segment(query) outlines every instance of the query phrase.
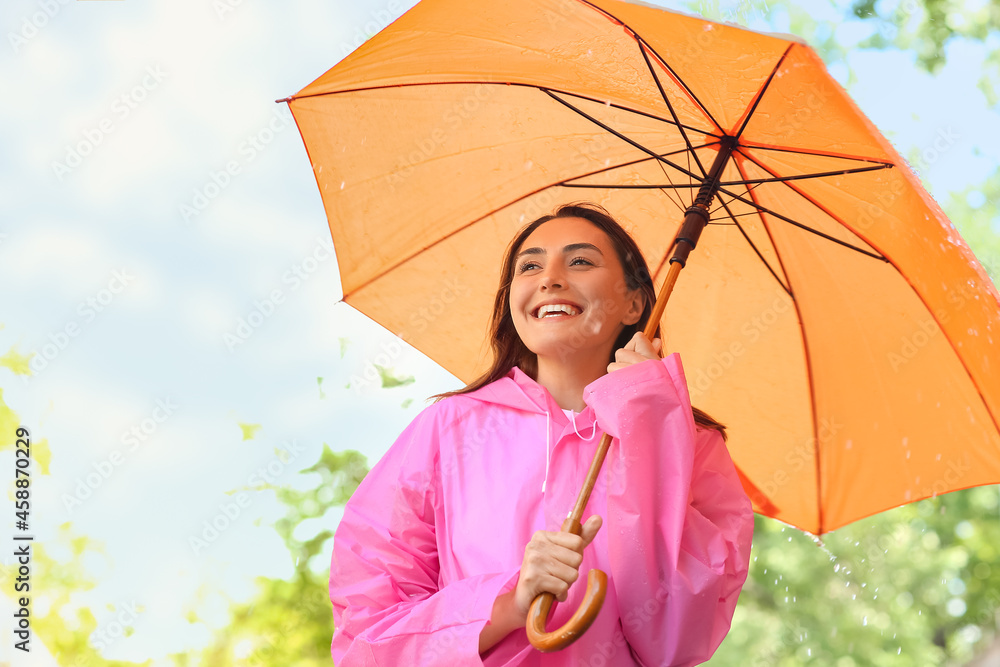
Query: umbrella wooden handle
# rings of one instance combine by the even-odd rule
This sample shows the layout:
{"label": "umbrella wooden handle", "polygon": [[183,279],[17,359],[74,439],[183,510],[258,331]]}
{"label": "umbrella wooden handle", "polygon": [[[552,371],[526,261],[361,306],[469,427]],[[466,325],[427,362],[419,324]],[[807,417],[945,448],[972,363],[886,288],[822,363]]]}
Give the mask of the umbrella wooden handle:
{"label": "umbrella wooden handle", "polygon": [[[536,649],[543,652],[550,652],[562,649],[574,642],[587,630],[594,621],[603,604],[607,590],[607,576],[602,570],[592,569],[588,573],[587,586],[583,602],[570,619],[561,627],[551,632],[546,632],[545,626],[555,602],[555,596],[548,592],[539,594],[533,601],[529,609],[526,629],[529,640]],[[577,535],[583,531],[579,521],[571,517],[563,523],[562,530]]]}

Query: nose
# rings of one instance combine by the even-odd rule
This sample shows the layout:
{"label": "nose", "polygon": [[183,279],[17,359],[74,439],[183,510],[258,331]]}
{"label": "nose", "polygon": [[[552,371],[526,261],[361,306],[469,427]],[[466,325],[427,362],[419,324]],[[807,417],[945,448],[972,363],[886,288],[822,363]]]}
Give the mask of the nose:
{"label": "nose", "polygon": [[560,289],[565,285],[562,269],[557,263],[551,263],[545,268],[541,278],[540,285],[541,289]]}

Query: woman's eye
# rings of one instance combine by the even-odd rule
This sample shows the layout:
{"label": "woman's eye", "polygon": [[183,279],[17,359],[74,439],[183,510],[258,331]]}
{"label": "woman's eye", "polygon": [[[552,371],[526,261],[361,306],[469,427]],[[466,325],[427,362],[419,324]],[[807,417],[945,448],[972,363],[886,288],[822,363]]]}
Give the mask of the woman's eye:
{"label": "woman's eye", "polygon": [[518,267],[518,273],[522,273],[527,270],[538,267],[538,263],[531,261],[527,261],[523,263]]}
{"label": "woman's eye", "polygon": [[570,264],[571,266],[575,265],[579,262],[585,265],[592,265],[592,261],[582,257],[578,257],[571,260]]}

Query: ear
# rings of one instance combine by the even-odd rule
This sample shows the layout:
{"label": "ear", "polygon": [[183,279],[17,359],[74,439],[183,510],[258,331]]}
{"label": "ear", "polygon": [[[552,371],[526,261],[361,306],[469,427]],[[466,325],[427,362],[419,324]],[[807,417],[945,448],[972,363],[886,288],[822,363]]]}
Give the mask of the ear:
{"label": "ear", "polygon": [[645,303],[641,290],[637,289],[631,291],[627,294],[628,302],[628,306],[622,322],[626,325],[631,325],[637,323],[641,317]]}

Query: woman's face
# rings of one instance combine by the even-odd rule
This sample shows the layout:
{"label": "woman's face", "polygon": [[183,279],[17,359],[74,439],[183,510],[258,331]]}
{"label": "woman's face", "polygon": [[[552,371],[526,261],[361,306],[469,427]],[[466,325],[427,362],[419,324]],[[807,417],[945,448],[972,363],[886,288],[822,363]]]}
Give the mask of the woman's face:
{"label": "woman's face", "polygon": [[573,217],[552,219],[536,228],[516,251],[509,301],[514,326],[523,343],[541,359],[547,358],[563,362],[578,358],[609,359],[616,338],[625,326],[636,323],[642,315],[643,301],[639,290],[627,290],[623,268],[613,245],[605,233],[587,220]]}

